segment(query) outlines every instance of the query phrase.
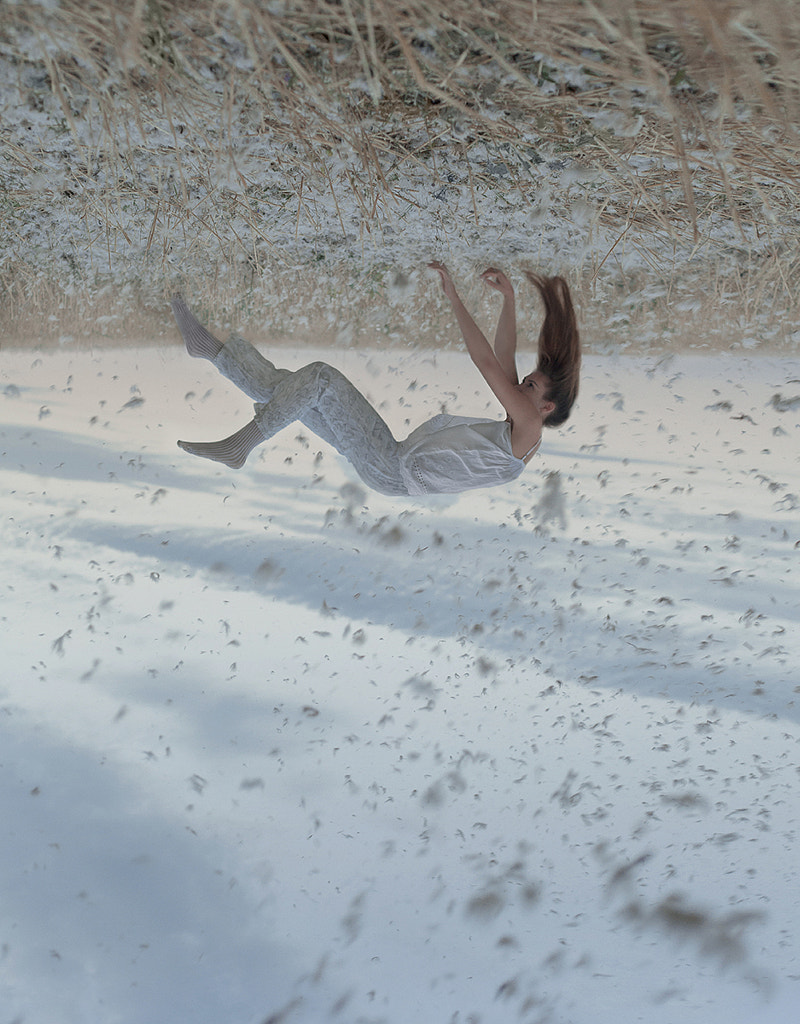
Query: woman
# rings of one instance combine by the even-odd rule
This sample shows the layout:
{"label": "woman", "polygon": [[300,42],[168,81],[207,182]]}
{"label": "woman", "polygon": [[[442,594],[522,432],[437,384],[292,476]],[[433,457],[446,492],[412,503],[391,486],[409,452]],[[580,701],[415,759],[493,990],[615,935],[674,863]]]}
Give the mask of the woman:
{"label": "woman", "polygon": [[388,496],[462,492],[469,489],[507,483],[517,478],[540,446],[543,426],[558,426],[566,420],[577,395],[581,356],[579,333],[568,287],[561,277],[546,278],[526,273],[544,301],[545,317],[539,338],[537,368],[519,383],[516,368],[516,318],[513,286],[499,269],[487,268],[481,278],[504,296],[493,349],[461,301],[446,266],[438,262],[429,265],[439,276],[443,291],[452,304],[469,356],[507,413],[504,421],[440,414],[418,428],[406,439],[398,442],[377,412],[340,372],[320,361],[293,371],[278,369],[236,334],[224,346],[194,318],[179,295],[172,301],[172,309],[190,355],[207,359],[256,403],[254,419],[230,437],[210,443],[177,441],[182,450],[240,469],[254,448],[297,419],[349,460],[366,485]]}

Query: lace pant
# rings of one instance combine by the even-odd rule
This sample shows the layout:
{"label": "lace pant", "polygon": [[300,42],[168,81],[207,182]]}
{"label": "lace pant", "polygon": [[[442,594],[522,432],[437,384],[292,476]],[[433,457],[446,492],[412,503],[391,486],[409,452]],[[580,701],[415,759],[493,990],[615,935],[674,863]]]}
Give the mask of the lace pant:
{"label": "lace pant", "polygon": [[294,371],[277,368],[248,342],[234,334],[223,347],[214,362],[219,371],[255,402],[257,426],[266,440],[297,419],[345,457],[368,486],[381,493],[396,496],[409,494],[400,471],[398,443],[381,416],[345,376],[324,362],[314,362]]}

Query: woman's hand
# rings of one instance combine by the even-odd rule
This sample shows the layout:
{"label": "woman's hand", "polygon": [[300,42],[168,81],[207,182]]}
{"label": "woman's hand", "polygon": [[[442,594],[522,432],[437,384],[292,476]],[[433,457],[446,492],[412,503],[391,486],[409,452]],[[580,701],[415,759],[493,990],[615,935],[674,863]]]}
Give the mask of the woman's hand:
{"label": "woman's hand", "polygon": [[506,298],[514,298],[514,290],[510,281],[502,271],[494,267],[490,267],[481,274],[481,279],[485,281],[489,286],[498,291]]}
{"label": "woman's hand", "polygon": [[444,264],[438,261],[433,261],[428,265],[428,269],[435,271],[439,276],[444,293],[452,302],[458,298],[455,286],[449,272]]}

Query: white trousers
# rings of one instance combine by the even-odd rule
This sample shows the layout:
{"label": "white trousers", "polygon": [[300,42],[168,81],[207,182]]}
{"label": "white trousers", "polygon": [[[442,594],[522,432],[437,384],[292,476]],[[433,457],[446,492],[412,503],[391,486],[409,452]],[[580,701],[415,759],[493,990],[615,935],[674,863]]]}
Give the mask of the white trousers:
{"label": "white trousers", "polygon": [[313,362],[295,371],[277,368],[244,339],[234,334],[223,347],[214,362],[219,371],[255,402],[256,424],[266,440],[293,422],[299,421],[346,458],[367,485],[380,493],[396,496],[409,494],[400,472],[400,447],[386,423],[374,408],[344,375],[324,362]]}

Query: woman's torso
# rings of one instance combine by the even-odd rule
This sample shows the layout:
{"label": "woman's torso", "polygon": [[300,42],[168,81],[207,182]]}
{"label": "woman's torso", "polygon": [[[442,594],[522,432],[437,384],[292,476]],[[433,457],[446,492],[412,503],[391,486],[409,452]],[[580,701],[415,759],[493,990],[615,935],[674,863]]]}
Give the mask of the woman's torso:
{"label": "woman's torso", "polygon": [[401,471],[410,494],[456,493],[474,488],[494,486],[513,481],[521,474],[529,457],[539,448],[539,441],[523,460],[514,456],[511,445],[511,424],[506,421],[454,416],[441,414],[421,425],[401,444]]}

